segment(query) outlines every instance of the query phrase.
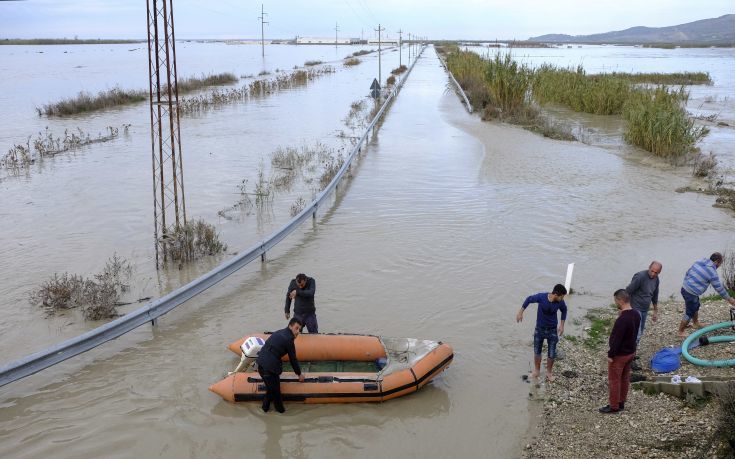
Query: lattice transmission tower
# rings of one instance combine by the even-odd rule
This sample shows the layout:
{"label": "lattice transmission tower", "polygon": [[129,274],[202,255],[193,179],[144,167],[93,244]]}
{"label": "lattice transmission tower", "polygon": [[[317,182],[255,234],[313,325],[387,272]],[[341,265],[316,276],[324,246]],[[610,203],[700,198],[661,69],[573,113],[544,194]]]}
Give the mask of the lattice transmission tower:
{"label": "lattice transmission tower", "polygon": [[179,120],[179,106],[176,63],[173,0],[147,0],[149,70],[150,84],[151,141],[152,157],[156,257],[157,266],[166,263],[172,236],[186,221],[184,187]]}

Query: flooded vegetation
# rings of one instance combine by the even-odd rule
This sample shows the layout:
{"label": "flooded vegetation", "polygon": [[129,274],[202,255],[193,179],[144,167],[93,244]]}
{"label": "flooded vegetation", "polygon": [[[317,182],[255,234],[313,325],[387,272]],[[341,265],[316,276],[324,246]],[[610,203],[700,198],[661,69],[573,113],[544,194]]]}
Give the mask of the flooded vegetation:
{"label": "flooded vegetation", "polygon": [[509,53],[495,53],[493,58],[484,59],[474,52],[462,51],[457,48],[444,48],[441,52],[445,55],[447,66],[461,85],[474,109],[481,113],[484,120],[496,119],[516,124],[547,137],[559,140],[577,140],[570,130],[561,123],[552,120],[542,114],[530,96],[531,88],[534,81],[534,72],[529,67],[514,60]]}
{"label": "flooded vegetation", "polygon": [[695,120],[687,113],[683,105],[688,98],[688,93],[682,88],[675,90],[670,90],[663,86],[652,89],[637,89],[630,92],[623,108],[622,117],[627,121],[624,136],[626,141],[660,157],[675,160],[694,152],[695,145],[705,136],[709,133],[709,128],[695,124]]}
{"label": "flooded vegetation", "polygon": [[[457,79],[474,107],[483,110],[483,119],[498,119],[529,126],[549,137],[558,138],[547,134],[547,130],[555,131],[558,124],[549,126],[548,119],[540,117],[535,105],[560,104],[578,112],[600,115],[621,115],[626,122],[623,138],[629,143],[664,158],[675,160],[696,153],[695,146],[710,131],[707,127],[698,125],[684,107],[690,95],[684,88],[670,89],[662,84],[686,81],[695,81],[700,84],[712,84],[710,74],[702,72],[692,72],[667,74],[655,73],[630,74],[618,73],[588,75],[581,65],[574,69],[557,67],[551,64],[543,64],[534,69],[518,62],[508,53],[503,55],[499,52],[492,57],[483,58],[475,53],[450,48],[447,52],[447,65]],[[648,83],[660,85],[655,87],[646,86]]]}
{"label": "flooded vegetation", "polygon": [[344,65],[347,66],[355,66],[360,64],[361,62],[361,60],[353,57],[354,58],[349,58],[344,61]]}
{"label": "flooded vegetation", "polygon": [[172,227],[168,230],[166,243],[168,246],[168,253],[174,262],[189,262],[194,261],[206,256],[217,255],[226,251],[227,247],[220,239],[219,234],[214,226],[206,222],[202,219],[188,221],[184,224],[177,227]]}
{"label": "flooded vegetation", "polygon": [[268,78],[258,79],[242,87],[223,90],[217,90],[180,100],[179,109],[181,114],[195,114],[225,105],[247,100],[252,97],[263,98],[284,90],[305,86],[309,82],[321,76],[334,73],[335,69],[329,65],[316,68],[311,68],[304,70],[297,70],[288,74],[281,74],[274,78]]}
{"label": "flooded vegetation", "polygon": [[[119,128],[108,126],[105,134],[100,133],[97,137],[93,137],[88,133],[79,128],[74,131],[65,130],[63,138],[53,134],[47,126],[44,132],[39,132],[35,138],[29,137],[25,144],[15,144],[4,156],[0,157],[0,166],[10,169],[22,169],[26,168],[38,160],[80,148],[92,144],[110,141],[116,139],[119,134]],[[123,125],[123,129],[126,133],[130,125]]]}
{"label": "flooded vegetation", "polygon": [[[567,263],[576,262],[574,290],[587,294],[570,296],[569,334],[588,309],[609,304],[610,285],[629,279],[635,264],[644,268],[652,256],[665,258],[661,297],[678,292],[681,271],[706,247],[723,248],[731,238],[732,213],[710,207],[717,195],[675,194],[673,189],[687,185],[717,188],[732,170],[731,127],[706,124],[713,132],[697,144],[704,153],[695,179],[692,166],[676,167],[622,141],[623,115],[591,115],[554,102],[541,105],[533,95],[533,78],[514,120],[536,110],[549,121],[597,134],[589,143],[554,142],[502,123],[484,123],[466,112],[447,87],[448,79],[430,48],[419,60],[381,127],[380,138],[362,151],[349,179],[306,225],[269,252],[267,263],[254,263],[159,321],[65,365],[10,388],[0,425],[0,456],[54,455],[61,443],[70,456],[105,456],[111,438],[135,438],[129,453],[145,456],[155,444],[163,456],[236,454],[246,442],[255,455],[275,456],[298,450],[309,456],[369,454],[376,443],[386,450],[430,457],[451,455],[456,444],[431,441],[449,429],[460,443],[471,445],[466,454],[481,456],[491,450],[500,457],[515,457],[532,414],[527,415],[528,386],[518,381],[529,365],[532,324],[497,321],[497,340],[487,334],[487,314],[502,317],[514,301],[557,281]],[[135,276],[113,304],[147,296],[159,298],[262,240],[304,209],[332,175],[379,105],[364,96],[377,71],[377,54],[366,55],[359,66],[343,68],[341,58],[359,48],[324,46],[282,46],[262,60],[260,47],[181,42],[179,70],[208,71],[214,62],[237,75],[285,75],[309,61],[337,62],[337,70],[293,91],[258,86],[252,93],[182,118],[181,130],[188,213],[212,224],[200,239],[227,244],[227,254],[214,243],[196,263],[173,263],[157,272],[152,261],[149,112],[145,103],[84,117],[83,130],[95,133],[122,121],[133,123],[129,134],[76,155],[60,155],[26,176],[1,178],[4,192],[0,213],[13,224],[3,225],[4,268],[0,290],[6,306],[0,325],[8,362],[87,331],[98,324],[80,319],[84,306],[62,307],[47,318],[43,298],[28,304],[28,293],[57,277],[46,303],[79,296],[64,292],[99,273],[99,255],[117,251],[135,264]],[[462,358],[440,379],[397,404],[387,403],[378,410],[331,405],[318,407],[288,406],[293,419],[320,413],[307,436],[281,424],[283,417],[255,415],[250,407],[221,404],[203,389],[213,377],[232,367],[233,357],[222,352],[222,345],[248,331],[282,327],[282,288],[299,266],[320,280],[318,306],[324,332],[370,332],[394,336],[440,337],[453,344]],[[54,68],[49,49],[38,55],[1,56],[12,65],[6,122],[0,124],[2,152],[19,143],[35,154],[27,133],[75,131],[77,119],[37,118],[27,88],[38,87],[38,101],[58,100],[84,89],[91,93],[118,85],[145,86],[145,69],[135,68],[144,51],[130,52],[124,44],[117,49],[55,56],[72,63],[47,80],[46,69]],[[663,52],[629,47],[554,49],[524,49],[516,67],[493,69],[509,83],[481,89],[499,105],[540,61],[562,66],[583,61],[587,72],[710,70],[715,85],[691,87],[686,109],[732,125],[732,54],[721,50]],[[488,279],[507,279],[508,273],[527,273],[528,282],[508,282],[502,297],[487,300]],[[383,74],[399,67],[398,52],[383,53]],[[180,243],[182,249],[199,245],[194,229]],[[202,95],[251,86],[251,79],[227,88],[203,91]],[[188,357],[184,368],[170,359],[172,350]],[[493,119],[511,120],[504,110],[487,109]],[[30,68],[38,69],[27,84],[18,77]],[[416,441],[405,447],[405,428],[415,433]],[[344,430],[344,410],[358,413]],[[109,67],[95,67],[105,57]],[[130,309],[115,305],[118,315]]]}
{"label": "flooded vegetation", "polygon": [[133,268],[129,262],[116,254],[106,262],[102,271],[89,278],[74,274],[64,273],[60,275],[55,274],[30,294],[30,303],[44,307],[48,314],[55,314],[61,311],[76,308],[81,309],[85,320],[96,320],[113,318],[118,315],[117,308],[122,293],[128,290]]}
{"label": "flooded vegetation", "polygon": [[[35,108],[39,115],[54,116],[62,117],[77,114],[102,110],[149,100],[149,90],[124,90],[120,88],[115,88],[93,95],[82,91],[75,97]],[[200,90],[207,87],[230,84],[239,81],[233,73],[214,74],[185,78],[178,82],[178,90],[180,94]]]}

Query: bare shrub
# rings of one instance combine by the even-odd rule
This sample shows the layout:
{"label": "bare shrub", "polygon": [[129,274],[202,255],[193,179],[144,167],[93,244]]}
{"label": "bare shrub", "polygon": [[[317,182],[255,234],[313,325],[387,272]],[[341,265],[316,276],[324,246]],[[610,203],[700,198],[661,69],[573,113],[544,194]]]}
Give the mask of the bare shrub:
{"label": "bare shrub", "polygon": [[735,290],[735,249],[726,251],[723,257],[722,272],[722,281],[725,286],[728,290]]}
{"label": "bare shrub", "polygon": [[306,204],[306,202],[303,197],[299,196],[295,202],[291,205],[290,209],[290,213],[291,217],[293,217],[299,214],[304,208]]}
{"label": "bare shrub", "polygon": [[192,261],[210,255],[214,255],[226,251],[227,246],[219,240],[219,235],[214,226],[205,222],[204,220],[200,219],[194,221],[190,221],[176,228],[171,228],[167,235],[167,241],[169,253],[174,261]]}
{"label": "bare shrub", "polygon": [[710,151],[709,155],[705,155],[700,153],[695,157],[693,164],[693,176],[701,178],[707,178],[716,174],[718,162],[716,155]]}
{"label": "bare shrub", "polygon": [[717,399],[718,403],[718,413],[716,419],[716,425],[717,433],[729,444],[731,449],[735,452],[735,383],[731,382],[718,395]]}
{"label": "bare shrub", "polygon": [[352,66],[359,65],[361,62],[361,60],[356,58],[351,58],[344,61],[344,63],[345,66]]}
{"label": "bare shrub", "polygon": [[391,86],[395,84],[396,80],[395,76],[393,75],[391,75],[391,76],[387,78],[386,83],[387,86]]}
{"label": "bare shrub", "polygon": [[118,315],[116,308],[119,303],[120,294],[129,288],[128,282],[132,275],[132,266],[124,259],[119,257],[115,254],[107,262],[101,273],[95,275],[90,279],[77,275],[65,273],[60,275],[56,274],[29,295],[31,303],[43,306],[50,315],[62,310],[82,307],[85,319],[96,320],[115,317]]}
{"label": "bare shrub", "polygon": [[326,187],[330,183],[344,163],[344,159],[341,154],[336,156],[330,155],[329,158],[324,161],[324,168],[319,180],[322,189]]}
{"label": "bare shrub", "polygon": [[396,68],[391,71],[391,74],[395,75],[399,75],[407,71],[407,67],[406,65],[402,65]]}
{"label": "bare shrub", "polygon": [[31,155],[30,148],[30,137],[25,144],[18,144],[10,148],[7,154],[0,158],[0,166],[8,168],[20,168],[25,167],[33,163],[34,161]]}

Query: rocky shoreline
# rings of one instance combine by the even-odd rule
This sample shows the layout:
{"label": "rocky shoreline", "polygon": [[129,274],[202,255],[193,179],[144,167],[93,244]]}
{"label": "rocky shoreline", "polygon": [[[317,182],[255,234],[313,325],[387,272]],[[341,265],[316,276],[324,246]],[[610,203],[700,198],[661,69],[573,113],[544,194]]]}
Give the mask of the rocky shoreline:
{"label": "rocky shoreline", "polygon": [[[717,418],[720,413],[719,402],[713,398],[690,397],[683,399],[664,394],[647,395],[640,390],[631,389],[624,411],[616,414],[600,414],[598,408],[607,404],[607,341],[610,325],[618,313],[611,307],[589,311],[583,336],[569,336],[559,341],[561,356],[555,365],[555,382],[529,383],[531,403],[539,404],[535,432],[523,449],[522,456],[527,458],[618,457],[713,457],[734,458],[735,453],[717,430]],[[654,353],[665,347],[682,345],[676,331],[684,309],[683,303],[671,302],[659,305],[659,318],[654,324],[649,313],[646,331],[638,350],[642,370],[633,373],[651,380],[655,374],[650,369],[650,360]],[[695,366],[682,357],[682,366],[674,372],[684,377],[724,376],[735,380],[735,367],[715,368]],[[700,312],[701,321],[707,325],[729,320],[729,304],[723,301],[703,302]],[[706,359],[727,359],[735,357],[735,344],[719,344],[699,348],[691,354]],[[725,334],[733,334],[732,330],[726,328]]]}

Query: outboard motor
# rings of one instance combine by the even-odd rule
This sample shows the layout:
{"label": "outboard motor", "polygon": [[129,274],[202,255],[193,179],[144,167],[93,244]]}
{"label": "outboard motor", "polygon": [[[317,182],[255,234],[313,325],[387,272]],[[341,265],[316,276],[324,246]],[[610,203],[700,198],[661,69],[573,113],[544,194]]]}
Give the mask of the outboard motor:
{"label": "outboard motor", "polygon": [[242,344],[240,347],[242,351],[240,362],[234,371],[228,373],[228,375],[247,370],[255,361],[258,355],[258,354],[265,342],[261,337],[248,337]]}

